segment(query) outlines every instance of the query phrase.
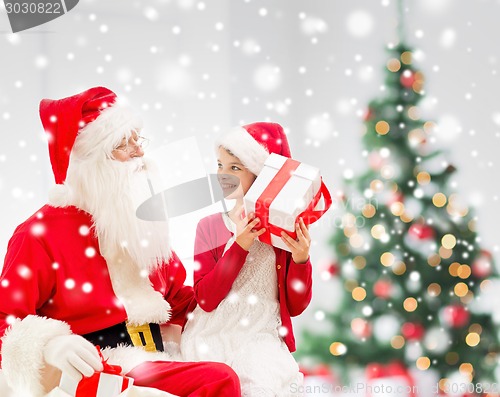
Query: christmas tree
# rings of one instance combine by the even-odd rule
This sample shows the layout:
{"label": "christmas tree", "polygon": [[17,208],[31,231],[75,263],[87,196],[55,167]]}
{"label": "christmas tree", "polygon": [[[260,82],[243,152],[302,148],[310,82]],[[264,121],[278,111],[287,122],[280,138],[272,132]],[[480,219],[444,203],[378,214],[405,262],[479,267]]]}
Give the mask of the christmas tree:
{"label": "christmas tree", "polygon": [[[342,225],[335,231],[331,241],[338,262],[330,271],[342,280],[343,299],[338,310],[327,314],[324,321],[332,321],[334,332],[324,336],[306,330],[298,356],[330,364],[338,369],[368,368],[375,363],[401,362],[407,368],[436,372],[441,391],[451,391],[450,385],[459,382],[471,385],[493,383],[498,357],[498,334],[491,315],[473,308],[480,305],[480,294],[492,284],[491,279],[496,276],[491,255],[481,248],[474,215],[461,201],[459,195],[450,189],[450,178],[457,169],[446,161],[446,153],[433,147],[432,131],[437,127],[432,121],[422,120],[417,105],[424,95],[424,76],[415,66],[412,50],[401,39],[399,44],[388,47],[384,95],[370,102],[365,118],[363,140],[368,166],[363,174],[346,180]],[[485,391],[473,387],[463,390],[471,395]]]}

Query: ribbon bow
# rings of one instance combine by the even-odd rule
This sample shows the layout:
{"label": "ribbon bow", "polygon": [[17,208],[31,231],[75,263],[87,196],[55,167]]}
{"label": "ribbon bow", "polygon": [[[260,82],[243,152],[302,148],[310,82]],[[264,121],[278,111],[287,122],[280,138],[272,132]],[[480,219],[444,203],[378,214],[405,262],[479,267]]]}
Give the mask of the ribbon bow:
{"label": "ribbon bow", "polygon": [[108,364],[107,361],[109,360],[105,360],[103,356],[101,351],[100,346],[96,346],[96,348],[101,359],[103,366],[103,372],[108,374],[121,375],[122,370],[121,366]]}
{"label": "ribbon bow", "polygon": [[96,348],[101,359],[103,366],[103,372],[96,372],[90,377],[84,377],[78,384],[76,391],[75,397],[88,397],[95,396],[97,391],[100,377],[100,373],[104,373],[108,374],[121,376],[122,367],[116,365],[112,365],[107,363],[102,354],[100,347],[96,345]]}

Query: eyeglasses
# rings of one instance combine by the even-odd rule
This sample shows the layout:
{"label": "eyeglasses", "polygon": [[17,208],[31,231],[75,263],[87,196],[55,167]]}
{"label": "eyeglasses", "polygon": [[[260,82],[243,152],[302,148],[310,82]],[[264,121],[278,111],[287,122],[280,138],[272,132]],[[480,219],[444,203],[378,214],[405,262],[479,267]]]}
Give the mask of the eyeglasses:
{"label": "eyeglasses", "polygon": [[116,150],[121,151],[127,153],[131,153],[135,152],[138,148],[143,148],[147,147],[149,143],[149,139],[146,138],[141,136],[137,136],[137,139],[132,136],[127,142],[127,143],[120,145],[113,149]]}

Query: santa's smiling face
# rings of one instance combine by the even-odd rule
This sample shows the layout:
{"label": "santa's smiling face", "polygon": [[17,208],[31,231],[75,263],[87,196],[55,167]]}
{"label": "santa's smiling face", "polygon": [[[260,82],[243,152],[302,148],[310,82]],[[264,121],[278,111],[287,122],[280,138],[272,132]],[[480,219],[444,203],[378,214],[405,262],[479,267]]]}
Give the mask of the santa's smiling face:
{"label": "santa's smiling face", "polygon": [[140,136],[141,128],[140,123],[132,123],[123,128],[116,129],[100,123],[99,117],[96,124],[90,123],[78,136],[71,154],[65,185],[71,190],[71,204],[84,210],[92,215],[101,253],[105,258],[127,253],[140,269],[150,270],[170,258],[171,253],[169,239],[168,223],[144,221],[136,217],[136,209],[138,204],[150,195],[148,180],[155,171],[155,165],[149,160],[145,159],[142,145],[144,138]]}

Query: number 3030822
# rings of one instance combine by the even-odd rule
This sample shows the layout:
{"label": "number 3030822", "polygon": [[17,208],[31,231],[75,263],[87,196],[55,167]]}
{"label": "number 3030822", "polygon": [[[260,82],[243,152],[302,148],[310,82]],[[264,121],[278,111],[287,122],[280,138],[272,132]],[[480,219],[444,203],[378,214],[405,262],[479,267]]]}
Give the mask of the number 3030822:
{"label": "number 3030822", "polygon": [[63,10],[60,3],[10,3],[6,2],[5,5],[6,10],[8,14],[14,13],[15,14],[62,14]]}

